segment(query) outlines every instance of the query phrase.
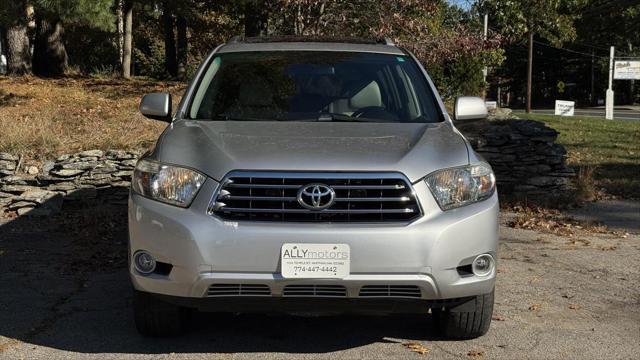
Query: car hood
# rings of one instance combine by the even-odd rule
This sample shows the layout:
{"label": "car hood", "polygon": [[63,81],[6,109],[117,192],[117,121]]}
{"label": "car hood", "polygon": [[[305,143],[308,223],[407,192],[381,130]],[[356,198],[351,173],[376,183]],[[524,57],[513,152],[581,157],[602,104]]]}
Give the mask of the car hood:
{"label": "car hood", "polygon": [[170,125],[162,135],[151,157],[163,162],[194,168],[219,181],[231,170],[313,171],[393,171],[404,173],[412,183],[438,169],[469,164],[468,152],[464,138],[447,122],[429,124],[419,123],[290,122],[210,121],[178,120]]}

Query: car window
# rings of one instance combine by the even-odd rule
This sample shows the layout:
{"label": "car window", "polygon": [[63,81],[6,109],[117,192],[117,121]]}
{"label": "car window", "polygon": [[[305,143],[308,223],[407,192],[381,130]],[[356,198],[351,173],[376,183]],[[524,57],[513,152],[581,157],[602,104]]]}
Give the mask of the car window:
{"label": "car window", "polygon": [[190,117],[194,119],[227,120],[265,120],[310,121],[322,119],[335,119],[341,121],[418,122],[434,122],[441,121],[435,98],[419,69],[412,59],[406,56],[352,52],[314,51],[274,51],[270,52],[251,52],[223,53],[213,59],[197,86],[189,111]]}

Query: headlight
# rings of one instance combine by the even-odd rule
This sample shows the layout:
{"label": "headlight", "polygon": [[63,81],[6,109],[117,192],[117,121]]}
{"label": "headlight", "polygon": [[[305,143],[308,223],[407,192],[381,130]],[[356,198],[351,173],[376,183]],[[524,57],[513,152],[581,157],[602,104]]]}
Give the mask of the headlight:
{"label": "headlight", "polygon": [[147,160],[140,160],[137,164],[133,174],[132,185],[132,190],[143,196],[166,203],[183,207],[188,207],[207,177],[195,171],[188,169]]}
{"label": "headlight", "polygon": [[425,180],[435,198],[442,210],[447,210],[463,206],[487,199],[495,192],[495,177],[489,165],[483,164],[439,170],[427,176]]}

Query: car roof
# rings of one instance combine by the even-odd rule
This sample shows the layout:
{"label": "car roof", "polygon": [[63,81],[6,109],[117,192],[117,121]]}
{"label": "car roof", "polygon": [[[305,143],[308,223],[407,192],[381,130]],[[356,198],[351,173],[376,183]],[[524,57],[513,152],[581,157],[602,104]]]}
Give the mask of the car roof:
{"label": "car roof", "polygon": [[249,52],[266,51],[329,51],[352,52],[361,52],[400,55],[407,55],[404,51],[396,46],[388,39],[380,40],[345,38],[289,37],[265,38],[250,38],[244,39],[236,37],[232,39],[218,50],[218,53]]}

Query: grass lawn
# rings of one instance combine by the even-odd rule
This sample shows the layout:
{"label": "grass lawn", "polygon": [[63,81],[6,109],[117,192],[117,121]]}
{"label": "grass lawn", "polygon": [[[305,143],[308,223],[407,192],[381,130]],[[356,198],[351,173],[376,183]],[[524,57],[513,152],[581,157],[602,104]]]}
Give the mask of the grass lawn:
{"label": "grass lawn", "polygon": [[568,164],[576,168],[592,168],[594,172],[595,185],[609,194],[625,198],[631,198],[640,199],[640,121],[609,120],[587,117],[565,117],[535,114],[517,114],[520,118],[542,121],[559,132],[558,142],[566,147],[568,154]]}

